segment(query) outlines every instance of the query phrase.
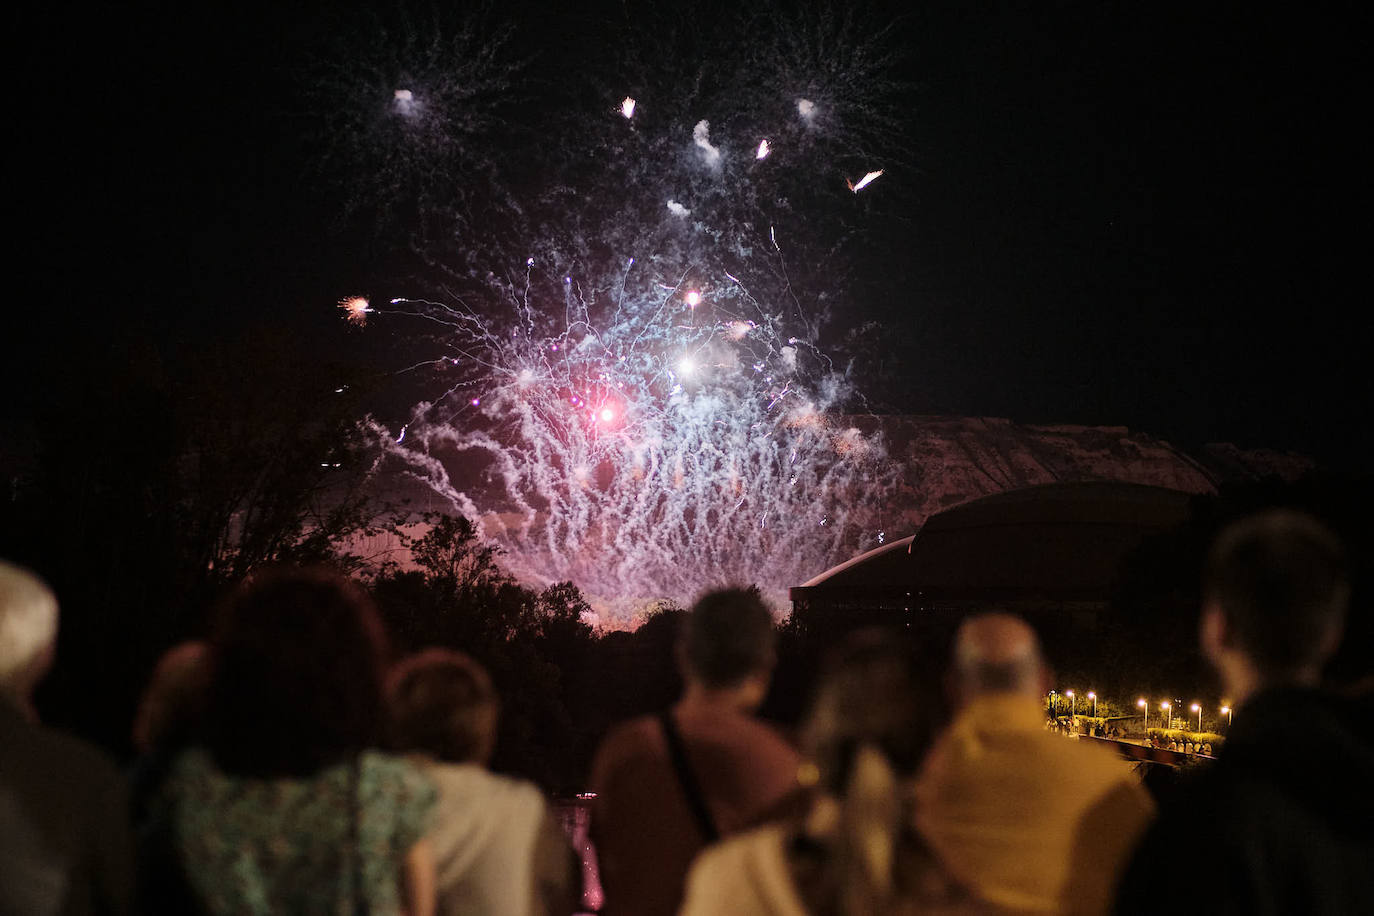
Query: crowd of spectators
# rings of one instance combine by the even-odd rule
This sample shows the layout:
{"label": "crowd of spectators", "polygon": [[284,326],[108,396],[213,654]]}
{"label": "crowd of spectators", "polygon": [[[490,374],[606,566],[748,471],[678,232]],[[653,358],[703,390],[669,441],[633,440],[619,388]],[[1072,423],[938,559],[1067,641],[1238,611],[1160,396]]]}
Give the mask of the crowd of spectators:
{"label": "crowd of spectators", "polygon": [[[979,613],[962,621],[946,666],[934,671],[890,632],[860,629],[830,650],[806,718],[793,737],[754,717],[773,676],[777,634],[771,614],[752,589],[709,592],[694,605],[676,647],[685,690],[668,710],[612,728],[596,753],[588,796],[607,915],[623,914],[1132,913],[1158,909],[1158,878],[1174,866],[1205,867],[1206,876],[1189,887],[1190,909],[1208,913],[1374,913],[1374,817],[1370,695],[1323,690],[1320,672],[1340,641],[1349,591],[1340,543],[1310,517],[1271,511],[1233,524],[1214,543],[1205,576],[1200,643],[1238,710],[1227,744],[1190,784],[1157,805],[1128,764],[1100,742],[1066,741],[1046,731],[1042,700],[1051,676],[1032,627],[1010,613]],[[347,578],[321,569],[280,569],[253,576],[224,601],[208,639],[174,646],[155,668],[132,729],[139,760],[123,774],[100,751],[39,724],[30,697],[53,660],[59,609],[54,593],[32,572],[0,562],[0,914],[192,913],[197,914],[570,914],[583,908],[582,869],[537,786],[489,771],[501,702],[483,666],[457,650],[432,648],[389,666],[385,634],[369,596]],[[1309,738],[1297,755],[1272,739],[1300,721]]]}

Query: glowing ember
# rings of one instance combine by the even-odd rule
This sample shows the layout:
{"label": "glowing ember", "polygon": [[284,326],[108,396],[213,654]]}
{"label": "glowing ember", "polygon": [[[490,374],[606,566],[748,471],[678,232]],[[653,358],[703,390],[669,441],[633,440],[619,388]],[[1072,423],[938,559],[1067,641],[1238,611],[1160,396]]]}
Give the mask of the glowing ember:
{"label": "glowing ember", "polygon": [[885,171],[880,169],[878,170],[869,172],[856,183],[846,182],[851,190],[855,193],[862,189],[882,175]]}
{"label": "glowing ember", "polygon": [[358,326],[365,326],[368,316],[372,311],[368,298],[361,296],[350,296],[339,300],[338,306],[345,311],[347,320]]}

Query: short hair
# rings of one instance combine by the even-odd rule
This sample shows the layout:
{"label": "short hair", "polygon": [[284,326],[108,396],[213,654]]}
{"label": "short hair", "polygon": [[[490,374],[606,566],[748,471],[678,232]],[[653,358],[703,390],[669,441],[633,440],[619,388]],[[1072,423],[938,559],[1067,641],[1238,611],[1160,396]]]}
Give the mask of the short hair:
{"label": "short hair", "polygon": [[55,643],[58,625],[59,608],[55,595],[43,580],[28,569],[0,560],[0,689],[9,692],[26,689],[29,685],[18,683],[38,658]]}
{"label": "short hair", "polygon": [[401,751],[424,751],[448,763],[484,762],[493,740],[499,703],[487,672],[480,664],[464,653],[433,647],[401,662],[390,676],[388,694],[394,748]]}
{"label": "short hair", "polygon": [[207,699],[205,729],[207,745],[219,766],[231,774],[256,778],[307,777],[368,747],[381,746],[384,727],[383,668],[386,642],[374,604],[358,586],[330,569],[282,569],[271,571],[236,589],[221,606],[211,642],[211,679]]}
{"label": "short hair", "polygon": [[991,612],[971,616],[962,622],[956,636],[954,656],[954,670],[961,688],[969,694],[1009,692],[1038,694],[1045,665],[1036,634],[1029,624],[1021,618],[1004,612]]}
{"label": "short hair", "polygon": [[856,751],[865,745],[880,751],[900,776],[912,776],[918,769],[940,725],[940,705],[933,677],[919,666],[913,654],[893,632],[869,628],[851,633],[826,661],[817,694],[802,732],[804,751],[816,765],[820,784],[833,794],[842,794],[848,782]]}
{"label": "short hair", "polygon": [[1203,587],[1204,599],[1220,607],[1235,643],[1265,676],[1282,677],[1326,662],[1333,635],[1343,626],[1350,592],[1344,551],[1340,541],[1329,529],[1310,516],[1293,510],[1269,510],[1234,522],[1221,531],[1212,546],[1205,569]]}
{"label": "short hair", "polygon": [[776,633],[772,614],[762,600],[757,589],[730,588],[709,592],[699,598],[688,615],[681,642],[683,660],[690,674],[708,687],[719,688],[736,686],[752,675],[771,670],[775,660]]}

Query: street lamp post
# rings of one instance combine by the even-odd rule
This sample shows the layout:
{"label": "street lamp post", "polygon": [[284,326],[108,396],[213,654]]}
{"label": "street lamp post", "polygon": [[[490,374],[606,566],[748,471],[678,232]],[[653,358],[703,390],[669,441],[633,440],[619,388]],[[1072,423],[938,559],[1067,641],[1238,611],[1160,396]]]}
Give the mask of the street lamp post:
{"label": "street lamp post", "polygon": [[1172,707],[1170,703],[1165,701],[1160,704],[1161,711],[1166,713],[1167,719],[1166,729],[1172,728],[1172,712],[1171,714]]}
{"label": "street lamp post", "polygon": [[1230,727],[1232,722],[1232,708],[1228,706],[1222,706],[1220,711],[1228,716],[1228,731]]}
{"label": "street lamp post", "polygon": [[1086,696],[1092,701],[1093,717],[1096,718],[1096,696],[1095,692],[1090,691]]}
{"label": "street lamp post", "polygon": [[1066,692],[1066,694],[1071,700],[1071,717],[1076,715],[1076,702],[1075,693],[1072,689]]}
{"label": "street lamp post", "polygon": [[1197,728],[1200,733],[1202,729],[1202,719],[1201,706],[1197,703],[1193,703],[1190,707],[1191,711],[1196,712],[1198,717],[1198,724]]}
{"label": "street lamp post", "polygon": [[1148,744],[1148,701],[1143,698],[1139,698],[1136,705],[1144,711],[1144,732]]}

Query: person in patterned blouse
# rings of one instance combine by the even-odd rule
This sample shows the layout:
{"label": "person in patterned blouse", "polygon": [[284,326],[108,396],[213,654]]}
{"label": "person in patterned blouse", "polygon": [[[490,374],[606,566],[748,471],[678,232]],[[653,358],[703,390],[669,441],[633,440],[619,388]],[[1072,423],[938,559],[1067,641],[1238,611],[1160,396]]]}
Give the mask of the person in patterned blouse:
{"label": "person in patterned blouse", "polygon": [[202,741],[176,758],[160,794],[170,852],[181,900],[208,914],[401,914],[425,916],[434,912],[434,866],[428,839],[437,790],[411,763],[380,752],[384,730],[384,639],[377,612],[362,591],[340,575],[323,570],[281,570],[262,576],[233,593],[221,611],[208,653],[211,670]]}

